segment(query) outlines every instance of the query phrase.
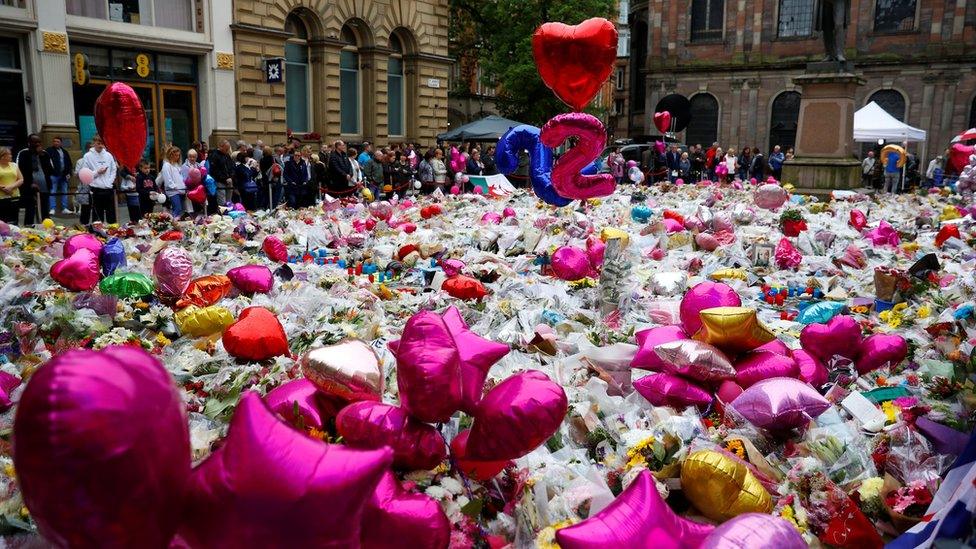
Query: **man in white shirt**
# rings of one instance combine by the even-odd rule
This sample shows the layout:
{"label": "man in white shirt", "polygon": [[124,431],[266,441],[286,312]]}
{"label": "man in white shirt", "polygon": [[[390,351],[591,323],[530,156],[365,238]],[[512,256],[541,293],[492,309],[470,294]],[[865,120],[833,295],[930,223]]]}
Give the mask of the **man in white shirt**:
{"label": "man in white shirt", "polygon": [[92,208],[93,218],[109,224],[116,223],[115,196],[115,183],[117,171],[117,166],[114,157],[106,149],[100,136],[96,135],[91,139],[92,147],[84,156],[84,166],[88,168],[94,172],[94,178],[90,186],[92,194]]}

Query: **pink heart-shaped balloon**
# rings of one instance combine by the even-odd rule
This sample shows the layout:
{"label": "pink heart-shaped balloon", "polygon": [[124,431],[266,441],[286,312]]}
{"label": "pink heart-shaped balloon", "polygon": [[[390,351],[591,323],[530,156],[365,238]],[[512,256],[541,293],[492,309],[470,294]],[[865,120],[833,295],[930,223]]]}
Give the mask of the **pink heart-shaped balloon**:
{"label": "pink heart-shaped balloon", "polygon": [[654,349],[659,345],[689,338],[680,326],[665,326],[647,329],[636,333],[635,337],[639,348],[631,363],[631,367],[661,372],[666,369],[667,365],[657,354]]}
{"label": "pink heart-shaped balloon", "polygon": [[269,293],[273,285],[273,275],[270,269],[263,265],[246,265],[231,269],[227,274],[233,285],[241,292],[246,294],[265,293]]}
{"label": "pink heart-shaped balloon", "polygon": [[388,445],[394,452],[394,467],[406,470],[428,470],[437,467],[446,457],[446,444],[439,432],[432,426],[413,419],[402,408],[373,401],[361,401],[349,405],[342,409],[336,419],[336,428],[347,444],[353,448],[378,449]]}
{"label": "pink heart-shaped balloon", "polygon": [[564,419],[568,408],[568,400],[563,388],[540,371],[530,370],[513,375],[496,386],[486,395],[478,407],[468,443],[468,452],[471,458],[479,460],[498,460],[515,459],[530,452],[543,443],[556,432]]}
{"label": "pink heart-shaped balloon", "polygon": [[606,244],[596,235],[592,235],[587,238],[586,245],[586,252],[589,258],[590,264],[593,269],[597,269],[601,267],[604,261]]}
{"label": "pink heart-shaped balloon", "polygon": [[735,382],[743,388],[747,388],[764,379],[775,377],[786,377],[797,378],[801,373],[797,363],[793,358],[770,352],[760,352],[754,351],[746,354],[734,365],[736,371]]}
{"label": "pink heart-shaped balloon", "polygon": [[274,235],[269,235],[264,240],[262,244],[262,249],[268,258],[275,262],[288,262],[288,252],[287,247],[284,242]]}
{"label": "pink heart-shaped balloon", "polygon": [[707,390],[694,382],[679,376],[666,373],[660,373],[646,376],[633,382],[634,389],[652,404],[656,406],[670,406],[678,408],[683,408],[689,406],[695,406],[701,409],[705,408],[713,401],[713,395]]}
{"label": "pink heart-shaped balloon", "polygon": [[408,547],[416,549],[443,549],[449,545],[452,525],[436,500],[424,494],[410,492],[404,489],[392,472],[387,471],[379,483],[363,513],[361,543],[362,549],[384,549],[394,547]]}
{"label": "pink heart-shaped balloon", "polygon": [[862,375],[887,365],[896,365],[906,358],[908,351],[907,341],[901,336],[890,334],[874,334],[864,339],[858,348],[855,362],[857,370]]}
{"label": "pink heart-shaped balloon", "polygon": [[67,258],[58,261],[50,268],[50,274],[53,279],[67,289],[74,291],[90,291],[96,287],[100,278],[99,256],[87,248],[80,248]]}
{"label": "pink heart-shaped balloon", "polygon": [[573,281],[585,278],[591,274],[593,270],[591,265],[590,258],[586,251],[574,246],[563,246],[554,252],[551,258],[551,262],[552,270],[556,277],[568,281]]}
{"label": "pink heart-shaped balloon", "polygon": [[804,381],[815,387],[819,387],[828,382],[829,372],[821,361],[807,351],[802,349],[793,351],[793,358],[796,361],[800,371],[799,379]]}
{"label": "pink heart-shaped balloon", "polygon": [[86,248],[99,255],[103,247],[103,243],[95,236],[89,233],[84,233],[71,236],[65,241],[62,252],[65,259],[74,254],[79,249]]}
{"label": "pink heart-shaped balloon", "polygon": [[206,191],[206,187],[201,185],[192,189],[187,191],[186,195],[189,200],[195,204],[199,205],[205,203],[207,199]]}
{"label": "pink heart-shaped balloon", "polygon": [[700,312],[705,309],[720,307],[741,307],[741,300],[735,290],[726,284],[713,282],[702,282],[689,290],[682,299],[680,306],[680,313],[681,323],[685,333],[694,336],[702,326],[702,322],[700,318]]}
{"label": "pink heart-shaped balloon", "polygon": [[413,316],[406,324],[397,351],[397,378],[401,404],[409,414],[423,422],[436,423],[446,421],[462,404],[462,388],[459,353],[451,333],[443,320],[435,312],[423,311]]}
{"label": "pink heart-shaped balloon", "polygon": [[802,348],[826,364],[836,355],[851,359],[855,358],[862,339],[861,329],[854,317],[846,316],[836,316],[824,325],[819,323],[807,325],[801,332],[800,339]]}

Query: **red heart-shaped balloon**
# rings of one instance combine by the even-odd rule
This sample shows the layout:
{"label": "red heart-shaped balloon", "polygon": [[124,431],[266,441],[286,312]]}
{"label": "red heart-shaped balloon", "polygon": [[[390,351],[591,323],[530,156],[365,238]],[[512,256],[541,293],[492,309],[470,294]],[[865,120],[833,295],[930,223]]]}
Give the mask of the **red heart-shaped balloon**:
{"label": "red heart-shaped balloon", "polygon": [[962,143],[955,143],[950,148],[947,160],[946,171],[953,173],[960,173],[968,163],[969,156],[976,153],[976,145],[966,145]]}
{"label": "red heart-shaped balloon", "polygon": [[187,197],[195,204],[202,204],[206,202],[206,188],[202,185],[187,191]]}
{"label": "red heart-shaped balloon", "polygon": [[98,283],[100,278],[99,267],[99,256],[87,248],[79,248],[70,257],[57,262],[50,268],[50,274],[53,279],[67,289],[74,291],[91,291]]}
{"label": "red heart-shaped balloon", "polygon": [[142,157],[147,141],[147,127],[145,111],[137,94],[129,85],[115,81],[107,86],[95,103],[94,114],[96,127],[106,146],[120,163],[128,168],[134,173],[138,162]]}
{"label": "red heart-shaped balloon", "polygon": [[349,447],[364,449],[380,449],[387,445],[394,450],[394,467],[407,470],[428,470],[438,466],[446,458],[446,445],[443,438],[433,426],[413,419],[402,408],[373,401],[361,401],[346,406],[336,417],[336,428]]}
{"label": "red heart-shaped balloon", "polygon": [[273,261],[283,263],[288,261],[288,251],[287,247],[281,239],[273,235],[269,235],[264,240],[262,244],[262,249],[265,253],[267,257]]}
{"label": "red heart-shaped balloon", "polygon": [[534,32],[532,41],[534,58],[540,75],[545,84],[564,102],[576,111],[581,111],[596,95],[611,73],[615,64],[618,35],[614,25],[604,18],[592,18],[574,26],[561,23],[545,23]]}
{"label": "red heart-shaped balloon", "polygon": [[250,307],[243,310],[238,320],[225,331],[222,337],[222,341],[227,353],[236,358],[252,361],[260,361],[287,354],[289,350],[288,341],[282,325],[273,313],[262,307]]}
{"label": "red heart-shaped balloon", "polygon": [[667,111],[659,112],[654,114],[654,123],[656,128],[663,133],[669,132],[671,127],[672,117],[671,113]]}
{"label": "red heart-shaped balloon", "polygon": [[486,461],[468,459],[468,453],[467,449],[468,441],[471,431],[466,430],[459,433],[452,441],[450,445],[452,457],[456,463],[458,468],[466,475],[479,481],[487,481],[493,478],[512,463],[510,460]]}

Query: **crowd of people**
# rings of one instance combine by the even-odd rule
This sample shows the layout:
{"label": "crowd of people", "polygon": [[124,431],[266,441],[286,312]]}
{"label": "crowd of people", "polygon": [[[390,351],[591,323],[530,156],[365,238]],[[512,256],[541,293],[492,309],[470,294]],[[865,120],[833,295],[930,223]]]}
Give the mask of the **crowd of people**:
{"label": "crowd of people", "polygon": [[[259,140],[254,143],[222,141],[210,150],[204,142],[193,143],[186,151],[172,144],[162,148],[162,160],[156,167],[145,159],[138,162],[134,172],[120,164],[97,135],[84,145],[85,154],[74,163],[59,137],[53,138],[50,147],[44,148],[40,136],[33,134],[28,137],[28,146],[14,155],[10,149],[0,148],[0,219],[9,223],[31,225],[57,215],[78,215],[83,226],[94,221],[117,223],[119,202],[126,206],[129,220],[137,220],[162,208],[177,218],[203,212],[215,214],[221,206],[238,202],[247,210],[311,207],[327,194],[338,199],[360,193],[368,200],[417,192],[447,191],[460,175],[494,175],[494,146],[489,146],[484,153],[476,143],[459,147],[448,143],[423,151],[413,142],[377,147],[367,141],[352,147],[340,140],[314,148],[294,138],[270,147]],[[461,155],[464,167],[459,169],[448,160],[453,155]],[[203,186],[206,192],[192,200],[190,193],[195,186]],[[92,174],[90,180],[80,177],[85,169]],[[72,180],[78,181],[77,188],[69,187]]]}
{"label": "crowd of people", "polygon": [[[638,164],[646,182],[673,182],[679,180],[691,182],[705,180],[728,182],[738,179],[746,181],[751,179],[764,180],[769,176],[780,179],[784,162],[793,158],[793,148],[784,151],[779,145],[774,146],[767,159],[758,147],[724,148],[716,142],[706,149],[700,143],[686,147],[673,143],[656,142],[645,149]],[[628,166],[619,146],[607,158],[607,166],[619,183],[626,179]]]}

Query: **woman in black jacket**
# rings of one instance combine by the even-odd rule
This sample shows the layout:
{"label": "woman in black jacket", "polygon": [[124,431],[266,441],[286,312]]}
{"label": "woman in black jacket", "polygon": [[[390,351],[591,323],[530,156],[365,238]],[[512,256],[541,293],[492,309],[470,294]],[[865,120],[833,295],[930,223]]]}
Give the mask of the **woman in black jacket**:
{"label": "woman in black jacket", "polygon": [[318,198],[321,188],[325,187],[329,184],[328,167],[322,160],[318,154],[312,154],[312,178],[309,185],[305,199],[305,206],[311,206],[315,204]]}

